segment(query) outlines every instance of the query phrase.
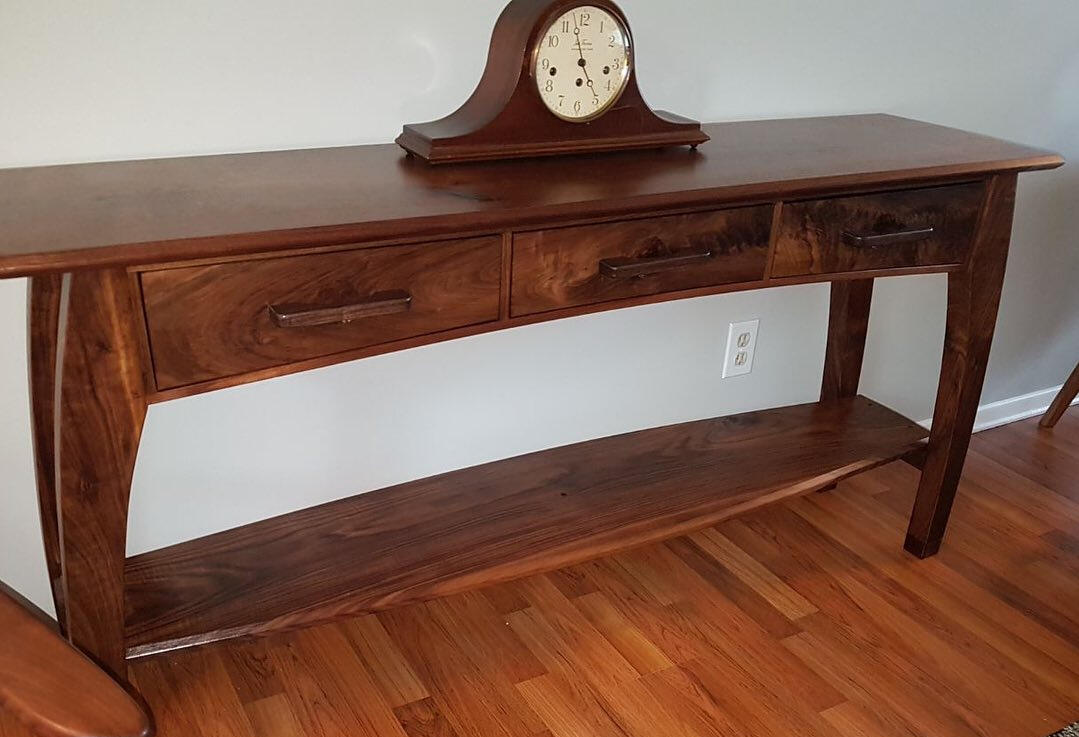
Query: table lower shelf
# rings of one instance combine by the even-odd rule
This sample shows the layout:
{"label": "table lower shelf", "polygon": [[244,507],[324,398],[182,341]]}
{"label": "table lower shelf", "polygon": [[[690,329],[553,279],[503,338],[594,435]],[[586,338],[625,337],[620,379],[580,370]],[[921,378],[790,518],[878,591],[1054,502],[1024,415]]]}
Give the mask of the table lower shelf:
{"label": "table lower shelf", "polygon": [[826,487],[840,479],[902,456],[928,435],[925,429],[864,396],[749,413],[641,431],[553,449],[437,476],[319,506],[130,558],[126,566],[126,635],[129,658],[239,636],[275,631],[382,609],[557,568],[698,529],[758,507]]}

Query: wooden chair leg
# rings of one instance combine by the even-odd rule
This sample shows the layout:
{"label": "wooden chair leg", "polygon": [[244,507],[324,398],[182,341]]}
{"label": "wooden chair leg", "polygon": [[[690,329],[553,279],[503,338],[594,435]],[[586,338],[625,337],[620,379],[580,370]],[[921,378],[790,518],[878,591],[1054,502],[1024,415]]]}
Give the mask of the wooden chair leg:
{"label": "wooden chair leg", "polygon": [[26,606],[18,595],[0,583],[0,737],[149,737],[153,730],[148,714],[138,702],[87,657],[63,639],[48,619]]}
{"label": "wooden chair leg", "polygon": [[1053,428],[1059,422],[1066,410],[1075,400],[1079,392],[1079,364],[1075,369],[1041,420],[1039,425],[1044,428]]}

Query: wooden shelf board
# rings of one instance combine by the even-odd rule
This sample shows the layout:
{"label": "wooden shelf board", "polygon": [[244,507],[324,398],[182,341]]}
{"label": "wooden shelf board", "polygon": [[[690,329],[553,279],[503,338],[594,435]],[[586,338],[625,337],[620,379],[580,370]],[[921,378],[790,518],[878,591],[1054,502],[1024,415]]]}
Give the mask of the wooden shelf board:
{"label": "wooden shelf board", "polygon": [[928,435],[925,429],[873,401],[859,397],[762,411],[647,430],[553,449],[416,481],[267,520],[128,559],[126,568],[127,638],[129,658],[232,637],[282,630],[418,601],[552,569],[692,531],[761,506],[826,487],[840,479],[902,456]]}

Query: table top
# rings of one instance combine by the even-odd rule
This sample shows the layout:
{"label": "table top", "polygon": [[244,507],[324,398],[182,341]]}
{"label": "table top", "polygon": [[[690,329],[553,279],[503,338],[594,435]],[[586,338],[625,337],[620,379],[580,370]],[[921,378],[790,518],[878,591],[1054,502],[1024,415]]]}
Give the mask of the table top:
{"label": "table top", "polygon": [[884,114],[710,124],[703,128],[713,139],[696,151],[687,148],[431,167],[392,144],[10,169],[0,170],[0,278],[119,265],[148,264],[328,245],[442,237],[658,211],[821,195],[859,187],[885,187],[977,177],[990,173],[1056,168],[1064,162],[1057,154],[971,133]]}

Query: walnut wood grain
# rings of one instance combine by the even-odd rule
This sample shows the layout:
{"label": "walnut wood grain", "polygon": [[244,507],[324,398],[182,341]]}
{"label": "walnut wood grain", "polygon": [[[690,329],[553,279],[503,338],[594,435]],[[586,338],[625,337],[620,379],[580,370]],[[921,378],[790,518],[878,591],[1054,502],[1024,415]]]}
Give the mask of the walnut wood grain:
{"label": "walnut wood grain", "polygon": [[[617,102],[601,116],[586,123],[565,121],[552,114],[541,101],[533,74],[535,48],[549,26],[557,17],[582,4],[579,0],[512,0],[498,19],[492,37],[486,69],[475,91],[459,110],[440,120],[421,124],[406,125],[396,143],[417,156],[434,164],[608,151],[701,144],[709,140],[699,123],[670,113],[653,111],[645,102],[638,87],[636,65],[632,62],[624,90]],[[596,0],[587,4],[604,9],[629,29],[631,24],[612,0]],[[635,44],[628,49],[632,61]]]}
{"label": "walnut wood grain", "polygon": [[58,275],[44,275],[31,278],[28,290],[28,357],[32,431],[38,499],[46,561],[57,619],[63,629],[66,625],[66,614],[62,594],[60,533],[55,480],[56,476],[55,451],[56,429],[55,397],[57,374],[57,344],[60,315],[62,277]]}
{"label": "walnut wood grain", "polygon": [[11,714],[37,737],[147,737],[153,732],[147,715],[134,699],[88,658],[70,645],[40,617],[27,610],[0,583],[0,712]]}
{"label": "walnut wood grain", "polygon": [[484,233],[687,208],[717,208],[728,204],[802,198],[846,191],[978,177],[991,172],[1054,168],[1063,162],[1056,154],[956,130],[885,115],[857,116],[712,124],[703,129],[713,140],[695,152],[679,149],[439,167],[408,159],[396,145],[386,145],[0,170],[0,278],[113,265],[150,264],[331,245]]}
{"label": "walnut wood grain", "polygon": [[[825,275],[809,275],[768,279],[665,292],[588,305],[582,305],[533,314],[507,318],[451,330],[394,341],[225,377],[152,392],[146,397],[149,403],[159,403],[347,362],[462,338],[600,312],[680,300],[760,289],[849,280],[859,280],[906,275],[923,275],[945,273],[959,269],[958,265],[890,269]],[[503,273],[504,286],[511,280]]]}
{"label": "walnut wood grain", "polygon": [[[407,158],[393,145],[0,171],[0,276],[71,274],[61,291],[56,388],[56,465],[64,600],[72,639],[112,669],[121,669],[124,650],[124,543],[131,472],[148,395],[157,401],[421,344],[605,309],[732,291],[826,280],[860,280],[905,273],[951,272],[949,331],[938,414],[912,527],[908,547],[927,555],[939,544],[969,432],[988,349],[987,308],[996,311],[1007,226],[998,206],[986,208],[968,261],[918,263],[923,245],[892,243],[897,253],[838,266],[851,270],[803,273],[644,294],[511,316],[512,234],[589,225],[617,228],[622,221],[679,216],[763,205],[787,211],[801,202],[836,197],[879,197],[876,193],[985,180],[1014,183],[1014,172],[1060,166],[1055,154],[886,115],[713,125],[705,129],[714,139],[697,153],[674,149],[436,168]],[[282,260],[337,259],[344,252],[401,248],[431,260],[433,279],[451,288],[438,257],[449,239],[492,239],[493,311],[484,304],[484,321],[374,338],[378,343],[315,340],[268,357],[227,330],[230,297],[202,304],[194,290],[185,299],[210,327],[189,358],[177,344],[166,363],[183,383],[164,390],[152,376],[147,333],[136,292],[167,272],[202,274],[206,290],[215,289],[205,270],[235,270],[238,291],[252,298],[267,286],[242,274]],[[695,525],[707,507],[719,515],[833,482],[866,462],[813,470],[832,456],[814,443],[828,437],[815,421],[788,428],[782,421],[766,441],[731,442],[755,461],[737,481],[748,488],[745,504],[715,493],[713,467],[685,460],[685,446],[668,455],[696,480],[670,475],[680,485],[623,501],[641,515],[619,530],[603,505],[584,506],[593,522],[577,524],[580,535],[498,568],[478,566],[432,584],[421,581],[430,568],[367,588],[353,564],[330,570],[303,557],[306,541],[299,535],[291,547],[311,576],[286,577],[288,593],[266,597],[270,609],[256,627],[283,626],[368,606],[350,592],[368,590],[379,604],[482,581],[564,559],[612,548],[678,527],[661,504],[676,503]],[[178,561],[179,578],[163,573],[135,598],[140,616],[126,621],[145,643],[160,643],[188,632],[227,634],[251,630],[250,611],[229,597],[230,588],[209,564],[207,577]],[[391,534],[409,533],[405,511],[390,519],[371,518],[372,537],[346,537],[345,548],[381,536],[374,561],[411,555],[392,545]],[[898,207],[876,209],[874,222],[823,224],[867,252],[876,251],[871,226],[902,211],[902,194]],[[827,382],[844,393],[853,385],[854,342],[836,339]],[[306,287],[280,273],[269,281],[290,284],[301,304],[351,304],[319,291],[316,283],[335,275],[322,271]],[[231,584],[262,586],[268,557],[250,563],[241,556]],[[520,510],[513,508],[486,529],[505,536],[507,549],[536,531],[507,529]],[[177,312],[154,342],[154,351],[190,326],[190,315]],[[570,459],[580,477],[611,466],[584,455]],[[772,479],[797,467],[804,479],[761,492]],[[539,487],[558,466],[513,476]],[[447,533],[457,546],[439,559],[452,564],[469,545]],[[268,321],[268,307],[292,292],[263,298],[257,312]],[[836,448],[852,448],[863,429],[843,436]],[[628,468],[642,470],[641,455],[624,451]],[[35,398],[39,433],[50,411]],[[781,462],[804,449],[815,453],[811,461]],[[887,221],[891,236],[918,225]],[[658,489],[668,476],[645,468]],[[175,563],[152,557],[159,572]],[[341,600],[320,598],[327,591],[341,592]],[[50,332],[44,320],[31,339]],[[939,204],[907,208],[916,215]]]}
{"label": "walnut wood grain", "polygon": [[773,277],[901,267],[958,264],[964,261],[972,239],[983,194],[983,185],[979,182],[964,185],[785,203],[782,212],[772,270]]}
{"label": "walnut wood grain", "polygon": [[857,395],[859,387],[868,328],[874,283],[873,279],[832,282],[826,354],[821,394],[821,400],[835,399]]}
{"label": "walnut wood grain", "polygon": [[[144,301],[158,389],[165,389],[356,349],[499,319],[502,238],[495,236],[443,243],[393,247],[155,271],[142,274]],[[359,319],[320,321],[324,324],[282,325],[272,312],[273,306],[304,305],[336,313],[341,305],[368,303],[388,292],[407,292],[407,310],[391,309]]]}
{"label": "walnut wood grain", "polygon": [[1017,176],[1009,173],[989,179],[981,209],[977,230],[965,270],[949,273],[947,319],[944,354],[929,445],[905,544],[908,551],[922,558],[935,554],[941,545],[965,460],[980,399],[997,317],[1013,221]]}
{"label": "walnut wood grain", "polygon": [[565,565],[689,531],[778,500],[811,491],[905,453],[927,434],[923,429],[882,406],[861,397],[764,411],[632,433],[537,453],[398,486],[273,519],[132,558],[127,563],[127,639],[134,655],[243,634],[276,630],[438,596]]}
{"label": "walnut wood grain", "polygon": [[[511,313],[514,317],[582,305],[728,283],[761,280],[765,273],[773,207],[764,206],[522,233],[514,236]],[[627,269],[626,260],[635,262],[641,275],[635,278],[621,278],[617,269]],[[648,262],[666,258],[661,268],[647,266]],[[678,257],[693,256],[673,263]]]}
{"label": "walnut wood grain", "polygon": [[1079,365],[1077,365],[1040,421],[1040,426],[1049,429],[1054,428],[1063,416],[1067,409],[1079,395]]}
{"label": "walnut wood grain", "polygon": [[148,360],[142,352],[141,313],[129,276],[121,269],[68,274],[63,281],[58,353],[56,486],[58,490],[64,591],[69,639],[115,675],[124,675],[123,600],[128,504],[133,470],[145,414],[143,367]]}

